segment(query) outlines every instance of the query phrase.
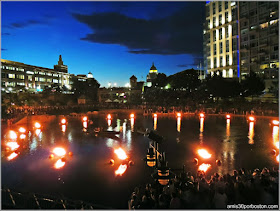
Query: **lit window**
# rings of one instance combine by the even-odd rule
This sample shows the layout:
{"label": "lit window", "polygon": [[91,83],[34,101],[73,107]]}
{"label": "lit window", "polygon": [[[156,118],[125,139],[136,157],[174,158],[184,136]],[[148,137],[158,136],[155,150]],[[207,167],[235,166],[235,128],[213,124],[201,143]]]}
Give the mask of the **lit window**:
{"label": "lit window", "polygon": [[8,74],[8,78],[15,78],[15,74]]}
{"label": "lit window", "polygon": [[38,81],[40,79],[37,77],[35,77],[35,81]]}
{"label": "lit window", "polygon": [[272,20],[271,22],[270,20],[270,25],[276,24],[278,21],[279,20]]}
{"label": "lit window", "polygon": [[26,71],[27,74],[34,74],[34,72],[32,71]]}
{"label": "lit window", "polygon": [[222,78],[223,76],[225,79],[226,75],[226,70],[223,70],[222,74]]}
{"label": "lit window", "polygon": [[24,75],[17,75],[17,78],[20,79],[24,79]]}
{"label": "lit window", "polygon": [[233,76],[233,69],[229,69],[229,77],[232,78]]}

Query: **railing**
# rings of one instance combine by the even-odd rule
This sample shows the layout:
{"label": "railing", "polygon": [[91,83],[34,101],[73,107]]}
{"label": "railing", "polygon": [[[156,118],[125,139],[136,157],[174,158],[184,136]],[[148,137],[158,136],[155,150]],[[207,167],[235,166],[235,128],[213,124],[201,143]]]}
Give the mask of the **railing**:
{"label": "railing", "polygon": [[71,200],[64,198],[66,197],[58,196],[54,196],[31,193],[23,193],[12,191],[9,189],[3,189],[3,187],[1,193],[2,191],[1,208],[4,209],[65,209],[63,210],[70,209],[111,209],[113,208],[102,206],[104,205],[98,205],[89,203],[79,200]]}

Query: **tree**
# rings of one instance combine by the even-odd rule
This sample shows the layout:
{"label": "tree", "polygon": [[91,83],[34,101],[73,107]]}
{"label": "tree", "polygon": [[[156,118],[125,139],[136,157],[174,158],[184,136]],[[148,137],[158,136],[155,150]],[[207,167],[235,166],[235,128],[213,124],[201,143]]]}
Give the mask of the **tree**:
{"label": "tree", "polygon": [[251,71],[250,73],[241,83],[242,88],[243,96],[252,96],[252,99],[254,95],[261,95],[265,88],[265,84],[263,79],[257,76],[256,73],[255,73]]}
{"label": "tree", "polygon": [[153,81],[155,82],[153,82],[155,86],[160,87],[165,87],[167,84],[167,77],[164,73],[160,73],[156,76],[158,77]]}

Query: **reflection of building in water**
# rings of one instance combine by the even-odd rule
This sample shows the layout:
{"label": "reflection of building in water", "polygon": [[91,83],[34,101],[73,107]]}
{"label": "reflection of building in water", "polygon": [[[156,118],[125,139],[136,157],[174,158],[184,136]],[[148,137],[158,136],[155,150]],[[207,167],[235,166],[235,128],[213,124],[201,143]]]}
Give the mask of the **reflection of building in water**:
{"label": "reflection of building in water", "polygon": [[180,132],[181,130],[181,117],[177,117],[177,131]]}
{"label": "reflection of building in water", "polygon": [[154,117],[154,130],[157,130],[157,117]]}
{"label": "reflection of building in water", "polygon": [[254,138],[253,140],[254,136],[254,122],[250,122],[249,125],[249,131],[248,136],[249,140],[248,143],[250,144],[254,144]]}

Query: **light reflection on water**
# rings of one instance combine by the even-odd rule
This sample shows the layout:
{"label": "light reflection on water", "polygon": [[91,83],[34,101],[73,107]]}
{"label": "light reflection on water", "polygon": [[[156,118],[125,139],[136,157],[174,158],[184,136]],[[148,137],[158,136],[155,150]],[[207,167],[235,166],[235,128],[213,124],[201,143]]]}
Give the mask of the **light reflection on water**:
{"label": "light reflection on water", "polygon": [[[220,159],[222,164],[221,167],[217,167],[215,163],[211,163],[211,167],[207,172],[213,169],[219,173],[232,173],[232,170],[242,167],[250,169],[256,166],[262,168],[264,163],[266,165],[275,166],[276,160],[275,156],[264,154],[258,154],[259,150],[263,147],[267,148],[276,145],[279,140],[279,126],[269,127],[268,123],[264,121],[253,122],[249,123],[249,132],[247,122],[240,118],[216,121],[216,117],[199,118],[199,126],[197,117],[183,118],[177,118],[176,122],[171,118],[152,117],[146,118],[140,117],[132,118],[128,121],[120,116],[109,121],[101,116],[94,119],[94,123],[93,127],[101,127],[113,131],[120,131],[119,137],[120,141],[105,137],[95,137],[91,132],[91,124],[87,125],[89,133],[87,134],[81,131],[82,123],[81,119],[69,119],[65,136],[58,124],[44,125],[43,129],[37,137],[34,130],[28,133],[29,135],[24,141],[28,146],[25,150],[25,154],[21,153],[11,161],[16,167],[10,166],[7,160],[12,152],[7,153],[2,151],[7,159],[2,159],[3,181],[4,184],[14,184],[15,188],[16,184],[7,174],[15,169],[20,169],[18,174],[27,175],[31,178],[37,172],[30,170],[29,166],[41,165],[44,170],[44,174],[48,175],[56,160],[49,161],[48,157],[50,148],[59,143],[64,143],[74,150],[73,163],[72,161],[59,170],[59,172],[65,172],[63,176],[66,182],[69,176],[72,186],[78,188],[88,188],[86,184],[80,187],[79,181],[84,181],[105,190],[104,199],[109,192],[115,193],[112,185],[111,176],[115,176],[115,170],[122,163],[117,163],[114,168],[108,165],[108,160],[113,159],[113,148],[122,147],[130,156],[135,163],[135,167],[129,167],[122,176],[124,182],[129,181],[127,185],[131,183],[135,182],[135,186],[140,184],[141,178],[150,178],[150,172],[147,171],[146,165],[142,160],[146,155],[149,142],[147,138],[133,131],[135,126],[138,130],[139,126],[149,130],[156,129],[158,133],[166,138],[165,143],[160,146],[160,150],[167,152],[168,156],[167,160],[173,160],[173,167],[181,166],[183,159],[186,163],[194,158],[192,153],[193,147],[202,144],[206,144],[213,153],[213,160]],[[44,177],[37,179],[37,183],[31,179],[25,178],[24,185],[28,188],[30,184],[44,184]],[[94,172],[87,172],[84,168],[85,163],[95,168]],[[246,162],[250,158],[258,156],[258,164],[256,161]],[[173,141],[178,136],[178,131],[181,141],[177,143]],[[99,172],[96,164],[105,167]],[[192,168],[186,165],[187,170],[192,170]],[[262,130],[254,129],[261,126]],[[103,183],[98,180],[98,178],[102,178]],[[252,150],[249,155],[247,150]],[[253,139],[253,145],[250,144]],[[45,158],[44,164],[42,158]],[[98,194],[93,197],[97,198]],[[123,185],[127,190],[127,186]],[[219,132],[217,128],[221,129]],[[261,147],[259,143],[263,144]]]}
{"label": "light reflection on water", "polygon": [[155,115],[154,120],[154,124],[153,122],[154,126],[154,130],[157,130],[157,117]]}

